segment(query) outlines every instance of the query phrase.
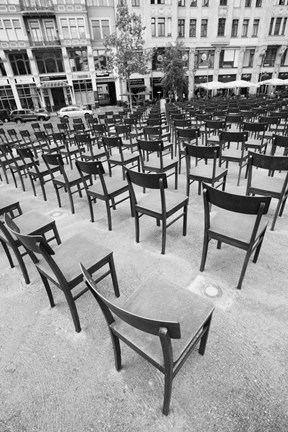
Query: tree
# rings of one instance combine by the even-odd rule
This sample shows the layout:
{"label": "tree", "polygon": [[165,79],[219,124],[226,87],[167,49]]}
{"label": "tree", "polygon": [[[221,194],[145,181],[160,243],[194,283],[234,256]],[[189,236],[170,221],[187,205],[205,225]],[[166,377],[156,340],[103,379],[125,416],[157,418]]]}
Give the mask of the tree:
{"label": "tree", "polygon": [[129,100],[130,107],[132,107],[131,91],[130,84],[130,77],[132,73],[138,73],[143,74],[147,73],[147,65],[148,55],[144,53],[143,47],[144,41],[142,35],[145,29],[142,25],[141,16],[134,13],[130,14],[127,5],[126,0],[119,0],[117,7],[116,20],[116,32],[105,38],[104,44],[107,51],[108,61],[108,67],[114,68],[121,80],[125,80],[128,84]]}
{"label": "tree", "polygon": [[188,82],[185,67],[185,57],[183,60],[184,48],[184,44],[181,42],[177,42],[175,45],[170,44],[166,46],[162,55],[158,56],[158,60],[160,68],[163,71],[164,75],[162,79],[161,84],[163,88],[164,97],[166,97],[172,93],[174,97],[176,94],[181,101],[183,97],[183,93],[186,93],[188,89]]}

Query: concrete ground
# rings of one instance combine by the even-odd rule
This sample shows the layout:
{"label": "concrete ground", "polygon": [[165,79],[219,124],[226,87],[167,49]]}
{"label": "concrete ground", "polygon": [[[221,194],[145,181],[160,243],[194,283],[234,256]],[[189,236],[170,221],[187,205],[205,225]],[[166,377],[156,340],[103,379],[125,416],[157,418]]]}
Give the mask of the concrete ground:
{"label": "concrete ground", "polygon": [[[97,304],[89,292],[77,301],[82,329],[80,334],[75,333],[71,317],[63,294],[54,288],[56,307],[51,309],[41,280],[31,261],[25,258],[31,279],[30,285],[25,284],[18,265],[12,270],[1,247],[0,252],[1,285],[0,298],[0,432],[170,432],[286,432],[288,428],[288,369],[287,365],[288,351],[288,301],[287,282],[288,208],[277,222],[275,231],[267,231],[257,264],[249,263],[242,290],[235,290],[244,257],[243,251],[224,245],[219,252],[214,242],[210,245],[205,271],[199,273],[203,236],[203,198],[197,195],[197,186],[192,184],[189,208],[187,237],[182,237],[181,220],[168,229],[166,255],[160,255],[161,232],[152,219],[143,217],[141,221],[140,244],[136,244],[134,224],[127,201],[119,205],[113,213],[113,232],[108,232],[105,207],[101,201],[95,205],[95,223],[91,223],[86,198],[74,195],[76,214],[71,214],[67,196],[62,192],[63,207],[59,210],[52,184],[46,184],[48,201],[44,203],[39,186],[35,198],[27,178],[25,183],[28,191],[16,190],[12,183],[0,183],[0,198],[9,196],[20,200],[23,212],[34,209],[55,218],[62,240],[68,239],[71,234],[79,233],[113,250],[121,294],[119,300],[114,297],[110,280],[103,280],[98,286],[110,299],[120,304],[137,288],[145,284],[157,285],[157,281],[165,280],[205,297],[207,287],[217,288],[219,295],[210,298],[215,307],[206,353],[202,358],[195,350],[174,380],[170,412],[168,417],[162,416],[163,388],[163,375],[125,345],[122,350],[123,369],[119,372],[115,370],[112,348],[106,324]],[[240,187],[236,187],[237,167],[231,164],[226,191],[244,193],[246,181],[242,176]],[[185,168],[180,177],[179,190],[185,191]],[[273,201],[268,216],[270,223],[277,204]]]}

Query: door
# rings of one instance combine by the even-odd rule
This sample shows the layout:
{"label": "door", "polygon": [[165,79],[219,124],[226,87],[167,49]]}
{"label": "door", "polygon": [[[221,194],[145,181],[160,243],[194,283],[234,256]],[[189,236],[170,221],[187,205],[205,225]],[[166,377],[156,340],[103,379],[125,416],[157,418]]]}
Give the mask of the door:
{"label": "door", "polygon": [[53,101],[53,104],[52,111],[58,110],[66,105],[65,101],[64,92],[62,87],[58,87],[60,88],[51,88],[51,92]]}

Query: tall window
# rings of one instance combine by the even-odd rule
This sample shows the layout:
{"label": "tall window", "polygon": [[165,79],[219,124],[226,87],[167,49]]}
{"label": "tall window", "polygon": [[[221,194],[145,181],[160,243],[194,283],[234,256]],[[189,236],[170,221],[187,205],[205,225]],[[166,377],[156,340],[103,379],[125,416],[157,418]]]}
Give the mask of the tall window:
{"label": "tall window", "polygon": [[191,0],[190,3],[190,7],[197,7],[197,0]]}
{"label": "tall window", "polygon": [[208,23],[208,19],[202,19],[201,22],[201,37],[207,37],[207,31]]}
{"label": "tall window", "polygon": [[222,18],[218,19],[218,36],[224,36],[225,34],[225,24],[226,20],[225,18]]}
{"label": "tall window", "polygon": [[238,29],[239,21],[238,19],[233,19],[232,24],[231,37],[237,37],[238,33]]}
{"label": "tall window", "polygon": [[283,20],[283,24],[282,28],[281,35],[285,35],[286,26],[287,22],[287,18],[286,16]]}
{"label": "tall window", "polygon": [[220,6],[227,6],[227,0],[220,0]]}
{"label": "tall window", "polygon": [[182,39],[185,35],[185,19],[178,19],[178,37],[182,37]]}
{"label": "tall window", "polygon": [[95,49],[97,50],[93,50],[93,52],[94,66],[96,71],[107,71],[107,57],[105,51],[106,50],[100,49]]}
{"label": "tall window", "polygon": [[275,35],[273,36],[284,35],[285,33],[287,21],[287,18],[286,17],[284,18],[271,18],[270,23],[269,31],[269,35]]}
{"label": "tall window", "polygon": [[31,74],[31,72],[29,60],[27,53],[23,53],[19,53],[9,54],[8,55],[14,75],[27,75]]}
{"label": "tall window", "polygon": [[156,37],[156,19],[157,18],[153,17],[151,19],[151,35],[152,37]]}
{"label": "tall window", "polygon": [[20,40],[24,38],[24,36],[20,21],[19,19],[11,19],[7,18],[9,19],[0,19],[0,40],[3,41],[9,41]]}
{"label": "tall window", "polygon": [[140,0],[132,0],[132,8],[133,6],[136,7],[140,7]]}
{"label": "tall window", "polygon": [[91,22],[92,36],[95,41],[101,41],[103,40],[105,36],[109,36],[110,34],[110,24],[108,19],[92,19]]}
{"label": "tall window", "polygon": [[61,18],[60,21],[61,26],[64,40],[65,39],[73,39],[86,38],[86,36],[84,18]]}
{"label": "tall window", "polygon": [[196,26],[197,20],[195,19],[190,19],[189,32],[189,37],[196,37]]}
{"label": "tall window", "polygon": [[254,58],[255,54],[255,49],[246,49],[244,54],[243,63],[243,67],[249,67],[249,68],[253,67]]}
{"label": "tall window", "polygon": [[253,28],[252,37],[256,37],[258,36],[259,24],[260,19],[259,21],[259,19],[255,19],[253,22]]}
{"label": "tall window", "polygon": [[209,0],[202,0],[202,6],[204,7],[208,7],[209,5]]}
{"label": "tall window", "polygon": [[3,63],[1,59],[0,62],[0,77],[2,77],[7,76],[5,68]]}
{"label": "tall window", "polygon": [[159,17],[158,20],[158,36],[165,36],[165,18]]}
{"label": "tall window", "polygon": [[275,61],[277,53],[277,48],[275,47],[268,47],[266,53],[264,61],[264,66],[274,66]]}
{"label": "tall window", "polygon": [[181,7],[185,7],[185,0],[178,0],[178,6]]}
{"label": "tall window", "polygon": [[247,37],[248,33],[249,19],[245,19],[243,20],[242,33],[242,37]]}
{"label": "tall window", "polygon": [[73,49],[75,48],[67,48],[68,57],[69,57],[70,66],[72,71],[84,71],[88,70],[88,68],[87,49],[85,48]]}
{"label": "tall window", "polygon": [[46,51],[37,51],[39,50],[35,51],[35,57],[37,64],[39,74],[44,74],[51,73],[64,72],[62,53],[61,50],[52,50],[48,52]]}
{"label": "tall window", "polygon": [[274,18],[271,18],[270,23],[269,31],[269,35],[272,35],[272,33],[274,25]]}
{"label": "tall window", "polygon": [[245,7],[251,7],[251,0],[245,0]]}
{"label": "tall window", "polygon": [[256,0],[256,7],[262,7],[262,0]]}

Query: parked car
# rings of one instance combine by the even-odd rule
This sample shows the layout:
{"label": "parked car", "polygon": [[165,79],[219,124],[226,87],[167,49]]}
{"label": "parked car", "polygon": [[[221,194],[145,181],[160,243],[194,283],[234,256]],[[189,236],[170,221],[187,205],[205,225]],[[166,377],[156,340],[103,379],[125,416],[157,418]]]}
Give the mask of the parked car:
{"label": "parked car", "polygon": [[67,106],[60,109],[57,113],[60,118],[72,118],[84,116],[84,117],[88,117],[93,115],[93,114],[92,110],[86,109],[86,108],[74,105],[75,106]]}
{"label": "parked car", "polygon": [[14,121],[18,123],[29,121],[42,120],[46,121],[50,119],[50,114],[47,112],[39,112],[28,109],[22,109],[20,110],[16,110],[12,111],[10,115],[11,117],[11,121]]}
{"label": "parked car", "polygon": [[3,125],[4,122],[6,122],[10,121],[10,114],[8,110],[2,109],[0,111],[0,123],[1,121]]}

